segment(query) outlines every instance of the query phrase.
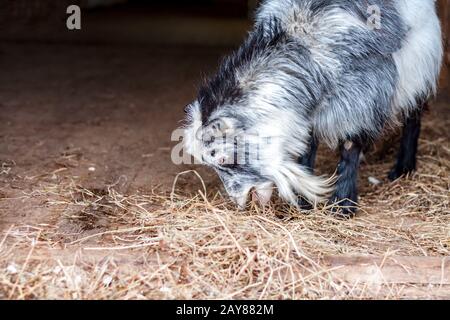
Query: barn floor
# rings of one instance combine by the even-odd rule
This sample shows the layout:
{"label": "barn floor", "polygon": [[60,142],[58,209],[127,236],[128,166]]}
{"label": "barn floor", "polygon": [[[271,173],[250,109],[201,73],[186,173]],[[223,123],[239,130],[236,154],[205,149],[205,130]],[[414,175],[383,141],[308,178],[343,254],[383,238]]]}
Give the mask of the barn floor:
{"label": "barn floor", "polygon": [[[427,114],[420,146],[419,173],[391,184],[384,177],[394,159],[394,144],[388,139],[368,155],[360,177],[362,210],[355,219],[348,221],[334,219],[320,210],[306,216],[277,202],[268,209],[252,208],[243,213],[236,212],[221,198],[218,179],[207,169],[172,165],[170,135],[183,117],[183,107],[193,99],[200,76],[212,70],[225,50],[221,48],[152,46],[32,44],[8,43],[0,48],[0,298],[34,299],[38,298],[93,299],[194,298],[365,298],[450,298],[450,274],[449,147],[450,103],[448,97],[440,97]],[[322,150],[319,157],[319,166],[323,172],[332,173],[335,160],[329,152]],[[193,173],[180,175],[172,195],[172,185],[177,174],[188,169],[197,169],[206,186]],[[380,179],[380,185],[369,184],[369,177]]]}

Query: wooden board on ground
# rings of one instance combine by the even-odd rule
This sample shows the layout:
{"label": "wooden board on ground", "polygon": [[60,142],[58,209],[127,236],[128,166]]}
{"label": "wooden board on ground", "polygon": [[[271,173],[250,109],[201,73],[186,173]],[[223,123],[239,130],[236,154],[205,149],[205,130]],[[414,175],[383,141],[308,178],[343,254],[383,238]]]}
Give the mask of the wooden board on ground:
{"label": "wooden board on ground", "polygon": [[412,256],[408,257],[404,256],[377,257],[365,256],[349,257],[339,256],[326,257],[325,262],[331,269],[331,273],[346,282],[352,283],[383,284],[410,284],[433,285],[450,285],[450,257],[416,257]]}

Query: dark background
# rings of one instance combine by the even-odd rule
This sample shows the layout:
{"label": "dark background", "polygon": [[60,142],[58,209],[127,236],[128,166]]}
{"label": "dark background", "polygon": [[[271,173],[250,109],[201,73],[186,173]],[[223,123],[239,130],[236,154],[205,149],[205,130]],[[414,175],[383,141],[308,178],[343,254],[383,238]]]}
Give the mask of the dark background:
{"label": "dark background", "polygon": [[[204,44],[211,45],[218,44],[227,45],[236,43],[245,30],[237,29],[237,24],[247,21],[251,18],[256,1],[234,0],[175,0],[171,1],[133,0],[65,0],[57,1],[35,0],[1,0],[3,3],[0,15],[0,25],[3,29],[0,39],[9,40],[33,40],[67,42],[115,42],[141,43]],[[66,9],[69,4],[76,4],[82,7],[82,30],[75,33],[68,31],[64,25],[67,18]]]}
{"label": "dark background", "polygon": [[[174,0],[168,1],[146,0],[0,0],[0,41],[26,41],[88,43],[122,43],[163,45],[161,44],[223,46],[234,47],[241,41],[246,32],[250,27],[255,8],[260,0]],[[448,78],[450,61],[449,44],[450,3],[446,0],[438,0],[437,4],[446,37],[445,44],[447,48],[446,61],[447,67],[443,69],[441,87],[449,89]],[[65,21],[67,17],[65,10],[69,4],[76,4],[83,8],[82,30],[77,32],[69,32],[65,27]]]}

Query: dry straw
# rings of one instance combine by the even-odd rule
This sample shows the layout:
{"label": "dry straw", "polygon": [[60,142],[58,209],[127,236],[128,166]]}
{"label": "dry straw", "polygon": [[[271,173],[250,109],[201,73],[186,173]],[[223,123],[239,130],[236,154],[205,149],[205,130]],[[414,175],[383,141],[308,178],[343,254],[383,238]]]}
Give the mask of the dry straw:
{"label": "dry straw", "polygon": [[[435,124],[426,124],[427,139],[421,140],[420,172],[390,184],[384,177],[389,167],[388,161],[377,161],[378,154],[386,152],[378,148],[369,155],[369,161],[363,165],[361,178],[361,210],[356,218],[347,220],[334,218],[322,207],[309,212],[300,212],[275,199],[269,207],[261,208],[252,202],[246,211],[240,212],[223,197],[216,187],[209,190],[198,173],[193,171],[184,172],[176,177],[173,189],[169,194],[158,192],[121,194],[114,185],[101,190],[86,189],[78,182],[65,177],[55,184],[41,183],[20,200],[44,199],[46,209],[55,212],[59,218],[52,223],[37,225],[15,225],[3,231],[0,240],[0,298],[29,299],[43,298],[86,299],[236,299],[398,298],[411,297],[440,298],[450,297],[449,253],[450,239],[449,188],[450,150],[444,136],[448,126],[444,123],[442,128]],[[182,179],[200,179],[202,187],[198,192],[186,192],[177,187]],[[321,153],[319,167],[332,170],[332,163],[327,155]],[[369,181],[381,182],[372,185]]]}

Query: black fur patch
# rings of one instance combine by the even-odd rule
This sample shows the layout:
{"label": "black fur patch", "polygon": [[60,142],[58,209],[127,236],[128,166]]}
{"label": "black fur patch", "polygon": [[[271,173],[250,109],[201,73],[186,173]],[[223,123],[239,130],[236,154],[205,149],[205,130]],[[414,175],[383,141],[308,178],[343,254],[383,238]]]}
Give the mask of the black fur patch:
{"label": "black fur patch", "polygon": [[352,147],[348,150],[342,145],[340,150],[341,158],[337,168],[338,180],[335,186],[335,192],[331,201],[337,205],[332,211],[339,212],[344,215],[351,215],[355,213],[357,209],[358,193],[357,183],[360,158],[362,147],[359,143],[353,142]]}
{"label": "black fur patch", "polygon": [[394,167],[389,173],[388,178],[393,181],[399,178],[403,175],[408,174],[416,170],[417,155],[418,145],[418,140],[420,135],[421,127],[421,111],[416,111],[409,116],[405,123],[396,165]]}

